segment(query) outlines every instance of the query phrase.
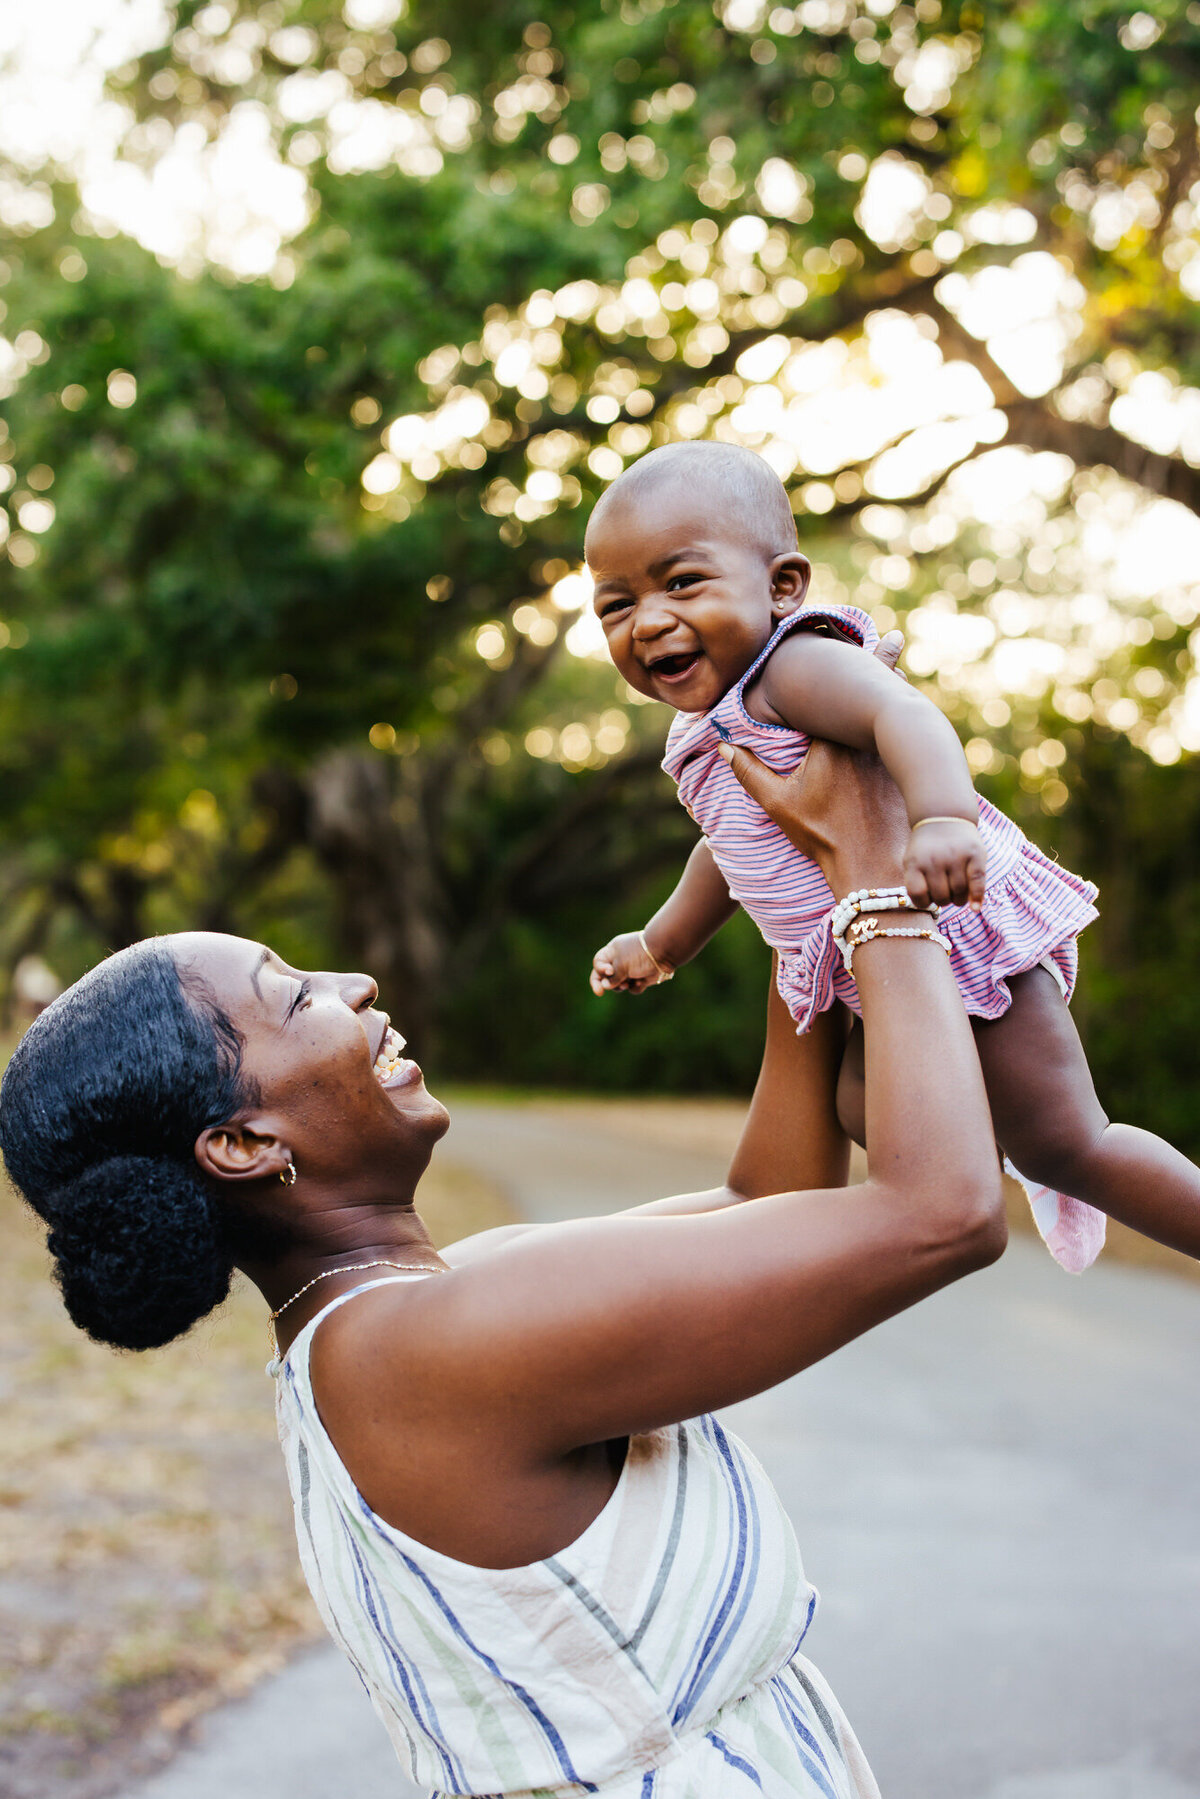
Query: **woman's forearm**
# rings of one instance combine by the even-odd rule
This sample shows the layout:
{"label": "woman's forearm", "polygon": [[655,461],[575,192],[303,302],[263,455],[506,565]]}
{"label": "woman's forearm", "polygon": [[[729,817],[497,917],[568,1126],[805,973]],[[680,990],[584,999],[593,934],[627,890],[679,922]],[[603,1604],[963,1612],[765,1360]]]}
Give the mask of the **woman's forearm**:
{"label": "woman's forearm", "polygon": [[728,1173],[728,1187],[749,1199],[786,1190],[844,1186],[849,1175],[850,1142],[838,1123],[836,1105],[837,1082],[850,1021],[840,1004],[817,1016],[807,1032],[800,1036],[776,985],[773,963],[768,1001],[766,1036],[763,1059],[746,1121]]}
{"label": "woman's forearm", "polygon": [[1001,1186],[970,1028],[942,951],[928,942],[883,938],[856,951],[868,1044],[869,1175],[854,1191],[793,1191],[666,1216],[630,1214],[549,1227],[503,1247],[485,1270],[464,1269],[452,1328],[470,1367],[486,1365],[494,1387],[484,1414],[502,1394],[508,1446],[517,1436],[536,1456],[647,1429],[739,1401],[809,1366],[898,1311],[995,1258],[1005,1240]]}
{"label": "woman's forearm", "polygon": [[679,882],[670,897],[648,922],[643,933],[645,942],[655,960],[674,969],[691,960],[736,911],[737,907],[705,841],[701,839],[692,851]]}
{"label": "woman's forearm", "polygon": [[[868,1185],[887,1190],[904,1210],[919,1218],[935,1253],[943,1245],[943,1231],[971,1257],[970,1230],[964,1235],[964,1219],[978,1213],[980,1249],[987,1253],[1003,1227],[998,1205],[999,1177],[986,1095],[969,1020],[943,950],[927,941],[900,937],[864,943],[854,952],[853,967],[864,1019]],[[929,916],[905,912],[882,916],[889,928],[929,928]]]}

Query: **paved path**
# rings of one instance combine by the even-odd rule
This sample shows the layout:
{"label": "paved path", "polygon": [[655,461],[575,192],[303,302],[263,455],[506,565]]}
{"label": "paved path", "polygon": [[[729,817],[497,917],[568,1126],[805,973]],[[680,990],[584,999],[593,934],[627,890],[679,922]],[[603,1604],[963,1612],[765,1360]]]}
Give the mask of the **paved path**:
{"label": "paved path", "polygon": [[[1061,1274],[1035,1245],[1021,1239],[998,1266],[939,1295],[790,1383],[729,1414],[775,1478],[796,1522],[807,1567],[826,1595],[808,1646],[854,1719],[888,1799],[1200,1799],[1200,1429],[1195,1393],[1200,1361],[1200,1289],[1165,1276],[1103,1265],[1078,1282]],[[320,1648],[206,1724],[196,1745],[128,1799],[413,1799],[369,1707],[335,1650]],[[445,1153],[501,1179],[528,1217],[577,1215],[718,1181],[721,1169],[711,1156],[611,1138],[546,1109],[459,1106]]]}

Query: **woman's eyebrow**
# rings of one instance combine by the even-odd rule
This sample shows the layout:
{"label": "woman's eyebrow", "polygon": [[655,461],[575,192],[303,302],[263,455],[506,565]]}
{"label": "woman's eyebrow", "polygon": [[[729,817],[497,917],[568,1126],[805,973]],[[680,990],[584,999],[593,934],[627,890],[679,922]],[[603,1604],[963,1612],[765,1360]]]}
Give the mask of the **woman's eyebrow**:
{"label": "woman's eyebrow", "polygon": [[265,964],[270,960],[271,952],[268,948],[264,947],[250,974],[250,981],[256,995],[261,1002],[263,998],[258,979],[259,973]]}

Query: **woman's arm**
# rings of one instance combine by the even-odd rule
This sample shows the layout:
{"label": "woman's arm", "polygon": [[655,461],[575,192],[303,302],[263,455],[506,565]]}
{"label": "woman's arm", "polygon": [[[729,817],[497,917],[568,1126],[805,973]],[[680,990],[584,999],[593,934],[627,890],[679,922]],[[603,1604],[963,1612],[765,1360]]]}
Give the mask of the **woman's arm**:
{"label": "woman's arm", "polygon": [[[344,1362],[341,1379],[367,1383],[381,1416],[410,1413],[414,1392],[436,1394],[439,1413],[508,1470],[545,1468],[583,1446],[676,1420],[746,1397],[796,1372],[937,1288],[996,1257],[1004,1241],[1000,1180],[971,1030],[942,951],[928,942],[883,938],[860,949],[855,962],[867,1033],[868,1180],[849,1197],[836,1189],[784,1193],[694,1216],[615,1216],[535,1230],[404,1301],[412,1327],[395,1340],[387,1330],[348,1327],[327,1339],[322,1362]],[[848,753],[824,751],[837,775],[830,792],[810,793],[809,823],[822,812],[836,820],[840,842],[813,840],[835,892],[892,881],[898,858],[897,819],[881,799],[882,772]]]}
{"label": "woman's arm", "polygon": [[849,1171],[850,1141],[838,1122],[836,1103],[837,1083],[850,1020],[840,1004],[817,1016],[806,1033],[799,1034],[774,981],[774,966],[768,1000],[765,1054],[747,1118],[729,1172],[728,1185],[747,1199],[791,1189],[845,1187]]}
{"label": "woman's arm", "polygon": [[[841,1129],[836,1115],[836,1087],[849,1021],[840,1006],[818,1016],[807,1033],[799,1035],[775,984],[773,968],[767,1007],[767,1028],[764,1056],[751,1104],[725,1187],[671,1196],[622,1210],[621,1216],[679,1216],[719,1210],[763,1195],[793,1189],[845,1186],[849,1165],[849,1139]],[[478,1233],[440,1251],[445,1261],[455,1267],[492,1254],[518,1237],[546,1227],[535,1224],[513,1224]]]}
{"label": "woman's arm", "polygon": [[776,986],[773,971],[767,1006],[767,1027],[764,1057],[747,1116],[724,1188],[676,1196],[629,1209],[624,1215],[683,1215],[716,1210],[782,1191],[844,1187],[849,1173],[850,1142],[837,1120],[836,1088],[849,1021],[840,1005],[818,1016],[805,1034],[799,1035]]}
{"label": "woman's arm", "polygon": [[[806,1033],[799,1034],[777,988],[774,957],[768,993],[764,1054],[751,1103],[724,1187],[672,1196],[624,1210],[630,1215],[685,1215],[712,1211],[778,1191],[845,1186],[849,1173],[850,1142],[836,1118],[836,1088],[850,1020],[840,1006],[818,1015]],[[803,765],[759,795],[785,836],[800,807]],[[540,1227],[515,1224],[482,1233],[442,1252],[455,1266],[480,1254],[489,1254],[515,1236]],[[906,683],[896,667],[905,640],[895,629],[885,634],[872,654],[876,664]],[[724,880],[701,842],[722,895],[728,897]],[[815,751],[818,765],[822,754],[819,744]]]}
{"label": "woman's arm", "polygon": [[770,718],[817,738],[878,753],[901,792],[913,832],[903,859],[903,876],[915,903],[982,904],[987,859],[977,830],[978,800],[955,728],[934,704],[910,686],[893,680],[878,659],[828,637],[797,630],[773,653],[749,698]]}

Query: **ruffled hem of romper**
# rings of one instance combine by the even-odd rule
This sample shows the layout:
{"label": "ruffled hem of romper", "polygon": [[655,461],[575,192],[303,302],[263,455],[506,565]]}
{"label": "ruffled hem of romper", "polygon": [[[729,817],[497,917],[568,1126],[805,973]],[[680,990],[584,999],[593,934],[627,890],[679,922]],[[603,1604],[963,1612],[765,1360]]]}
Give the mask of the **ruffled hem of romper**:
{"label": "ruffled hem of romper", "polygon": [[[1068,1000],[1073,992],[1078,962],[1077,935],[1097,917],[1095,886],[1052,861],[1026,841],[1014,863],[995,884],[988,887],[981,912],[958,907],[943,909],[938,927],[951,943],[951,965],[971,1016],[992,1020],[1002,1017],[1013,1001],[1007,978],[1051,960],[1057,968]],[[779,950],[777,985],[800,1034],[807,1030],[815,1017],[839,998],[860,1014],[856,985],[844,968],[825,917],[795,950]],[[987,989],[979,992],[981,974]]]}

